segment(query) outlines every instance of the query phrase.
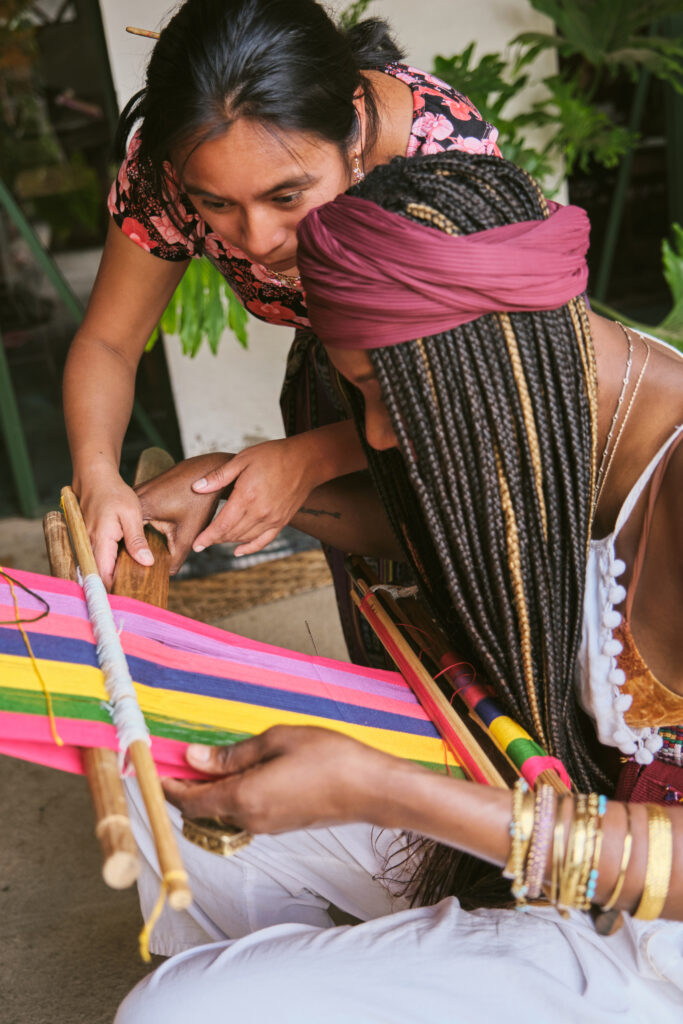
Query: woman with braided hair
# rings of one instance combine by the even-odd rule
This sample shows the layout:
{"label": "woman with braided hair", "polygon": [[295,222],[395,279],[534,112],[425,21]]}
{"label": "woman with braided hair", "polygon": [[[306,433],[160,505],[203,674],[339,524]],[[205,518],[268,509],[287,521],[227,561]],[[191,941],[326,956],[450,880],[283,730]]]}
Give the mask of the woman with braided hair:
{"label": "woman with braided hair", "polygon": [[[548,787],[508,792],[430,773],[324,730],[277,728],[231,748],[189,749],[188,758],[217,779],[205,784],[166,783],[167,796],[189,817],[214,816],[258,833],[252,846],[225,863],[189,850],[200,896],[193,920],[214,943],[192,949],[192,935],[167,927],[165,952],[181,952],[127,997],[116,1023],[182,1019],[192,1007],[208,1016],[226,1005],[243,1019],[318,1020],[380,1022],[511,1020],[679,1021],[683,1007],[683,806],[682,732],[683,688],[678,630],[683,602],[681,487],[683,472],[683,361],[671,349],[588,312],[584,300],[589,224],[583,211],[548,203],[528,175],[502,160],[448,153],[378,167],[362,185],[308,215],[299,229],[299,258],[311,321],[343,379],[373,478],[343,478],[311,493],[305,507],[331,513],[324,537],[346,551],[408,557],[426,602],[456,648],[492,686],[502,704],[568,768],[576,794],[559,800]],[[496,906],[486,905],[462,862],[463,853],[500,868],[513,884]],[[391,843],[406,846],[406,833],[425,838],[391,874]],[[330,927],[329,902],[362,919],[355,927]],[[141,498],[162,519],[163,495],[152,486]],[[606,920],[621,910],[620,928],[607,934]],[[603,912],[594,928],[590,908]]]}

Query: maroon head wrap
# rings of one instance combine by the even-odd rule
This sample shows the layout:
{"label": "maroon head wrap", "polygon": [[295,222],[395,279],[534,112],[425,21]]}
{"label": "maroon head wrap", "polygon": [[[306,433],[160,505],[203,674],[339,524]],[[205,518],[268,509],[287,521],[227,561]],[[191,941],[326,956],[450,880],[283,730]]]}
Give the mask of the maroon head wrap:
{"label": "maroon head wrap", "polygon": [[585,291],[588,273],[585,257],[589,242],[590,223],[583,208],[553,204],[548,219],[520,222],[466,235],[452,236],[432,227],[416,223],[361,198],[344,194],[310,212],[298,226],[298,262],[312,327],[324,343],[337,348],[376,348],[434,335],[492,312],[525,312],[555,309]]}

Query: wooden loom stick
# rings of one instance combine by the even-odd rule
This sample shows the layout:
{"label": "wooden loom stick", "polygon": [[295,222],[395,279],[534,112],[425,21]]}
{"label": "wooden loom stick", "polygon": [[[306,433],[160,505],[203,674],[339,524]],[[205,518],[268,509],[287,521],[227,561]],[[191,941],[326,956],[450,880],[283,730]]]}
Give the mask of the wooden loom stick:
{"label": "wooden loom stick", "polygon": [[[170,556],[164,537],[153,528],[148,526],[145,530],[146,541],[154,556],[154,564],[151,568],[142,566],[130,556],[123,545],[121,545],[115,569],[112,590],[113,594],[135,598],[161,608],[167,608],[168,601]],[[142,452],[137,465],[134,480],[134,486],[138,486],[173,467],[174,461],[170,454],[158,447],[150,447]]]}
{"label": "wooden loom stick", "polygon": [[[93,801],[96,822],[95,833],[102,850],[102,876],[107,885],[115,889],[128,888],[138,878],[140,867],[139,853],[129,821],[125,795],[119,773],[117,752],[106,748],[83,748],[81,752],[82,761]],[[51,573],[55,577],[77,581],[77,569],[63,515],[58,510],[47,513],[42,521]]]}
{"label": "wooden loom stick", "polygon": [[[406,600],[401,600],[400,609],[417,629],[417,641],[420,646],[438,665],[451,664],[453,656],[444,642],[440,644],[438,640],[445,641],[445,637],[436,638],[434,628],[422,604],[413,597]],[[557,772],[551,769],[545,769],[538,774],[537,782],[546,785],[550,785],[559,795],[566,795],[571,792]],[[483,728],[487,728],[474,710],[470,708],[469,716]],[[448,677],[449,671],[443,673]]]}
{"label": "wooden loom stick", "polygon": [[[354,557],[348,560],[349,573],[355,587],[351,598],[376,632],[379,625],[378,636],[403,673],[406,668],[416,679],[406,677],[413,688],[415,682],[422,688],[422,678],[426,683],[426,694],[433,693],[436,699],[434,705],[448,726],[460,737],[466,738],[465,758],[459,748],[454,752],[463,759],[463,769],[476,781],[505,786],[512,785],[492,766],[501,781],[489,782],[480,769],[490,763],[488,755],[471,734],[459,712],[452,706],[420,658],[424,654],[434,665],[438,674],[442,673],[449,679],[454,656],[448,648],[446,640],[429,617],[421,603],[414,597],[399,597],[400,605],[394,599],[389,588],[380,587],[376,595],[370,587],[378,582],[372,571],[362,559]],[[547,769],[539,773],[537,782],[549,785],[560,794],[570,793],[568,788],[555,770]],[[490,736],[488,741],[497,748],[499,755],[517,778],[519,771],[507,754]],[[486,736],[489,730],[472,708],[467,708],[467,716]],[[376,610],[378,606],[383,614],[377,617]],[[418,697],[423,704],[423,696],[418,692]],[[407,637],[402,631],[400,623],[407,632]],[[474,767],[470,759],[475,758]]]}
{"label": "wooden loom stick", "polygon": [[[192,901],[192,895],[167,812],[164,796],[149,746],[143,739],[135,739],[129,744],[128,753],[136,774],[148,815],[157,853],[161,875],[168,892],[169,903],[175,909],[186,909]],[[70,487],[64,487],[61,493],[68,527],[78,563],[84,578],[91,576],[99,577],[96,564],[83,518],[76,498]]]}
{"label": "wooden loom stick", "polygon": [[495,765],[481,749],[406,639],[396,627],[381,601],[370,589],[366,581],[355,578],[356,589],[351,594],[353,600],[372,626],[379,625],[382,634],[380,638],[390,655],[415,691],[421,703],[431,718],[439,717],[448,722],[452,735],[449,742],[467,774],[476,781],[506,789],[508,784]]}

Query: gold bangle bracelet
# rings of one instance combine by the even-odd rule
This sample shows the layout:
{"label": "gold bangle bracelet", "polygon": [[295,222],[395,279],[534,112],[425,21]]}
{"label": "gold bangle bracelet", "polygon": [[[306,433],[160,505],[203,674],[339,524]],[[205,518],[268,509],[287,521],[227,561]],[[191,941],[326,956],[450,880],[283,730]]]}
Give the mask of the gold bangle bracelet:
{"label": "gold bangle bracelet", "polygon": [[626,814],[626,830],[621,861],[619,869],[619,873],[612,893],[608,900],[601,908],[603,913],[612,910],[616,903],[621,893],[630,861],[633,841],[630,806],[627,802],[624,806]]}
{"label": "gold bangle bracelet", "polygon": [[565,857],[561,872],[558,907],[566,916],[570,910],[574,908],[579,880],[582,869],[586,847],[587,833],[587,794],[578,794],[575,800],[574,812],[569,832]]}
{"label": "gold bangle bracelet", "polygon": [[586,817],[586,832],[584,844],[583,860],[579,875],[574,903],[576,909],[585,910],[590,907],[590,901],[586,904],[586,895],[590,873],[592,869],[595,849],[599,832],[599,816],[598,812],[599,802],[599,795],[595,793],[590,793],[587,800]]}
{"label": "gold bangle bracelet", "polygon": [[670,817],[663,808],[655,804],[647,804],[648,824],[648,854],[644,888],[638,907],[633,916],[641,920],[654,920],[660,916],[664,907],[669,890],[673,859],[673,831]]}
{"label": "gold bangle bracelet", "polygon": [[558,798],[556,806],[556,815],[553,836],[551,884],[549,894],[549,900],[552,905],[557,906],[559,899],[559,891],[562,865],[564,850],[565,828],[563,814],[564,801],[569,798],[563,795]]}

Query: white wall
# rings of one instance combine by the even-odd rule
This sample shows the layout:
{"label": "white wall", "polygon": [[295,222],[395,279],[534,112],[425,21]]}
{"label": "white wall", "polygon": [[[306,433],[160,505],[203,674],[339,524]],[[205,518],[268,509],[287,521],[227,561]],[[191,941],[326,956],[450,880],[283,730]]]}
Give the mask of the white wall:
{"label": "white wall", "polygon": [[[166,350],[185,452],[188,456],[209,450],[235,451],[258,441],[283,435],[277,401],[284,370],[286,354],[293,330],[269,326],[251,318],[249,326],[249,350],[245,353],[227,332],[217,357],[204,350],[192,361],[182,355],[176,338],[166,338]],[[548,28],[548,21],[532,10],[527,0],[421,0],[375,0],[367,14],[387,18],[406,52],[408,62],[429,71],[434,54],[448,56],[462,49],[475,38],[479,55],[501,49],[520,31]],[[120,106],[143,84],[145,63],[154,42],[125,33],[126,24],[157,30],[177,5],[164,0],[100,0],[114,81]],[[547,66],[539,65],[542,75],[552,70],[552,58],[548,56]],[[328,6],[341,11],[347,4],[336,0]]]}

